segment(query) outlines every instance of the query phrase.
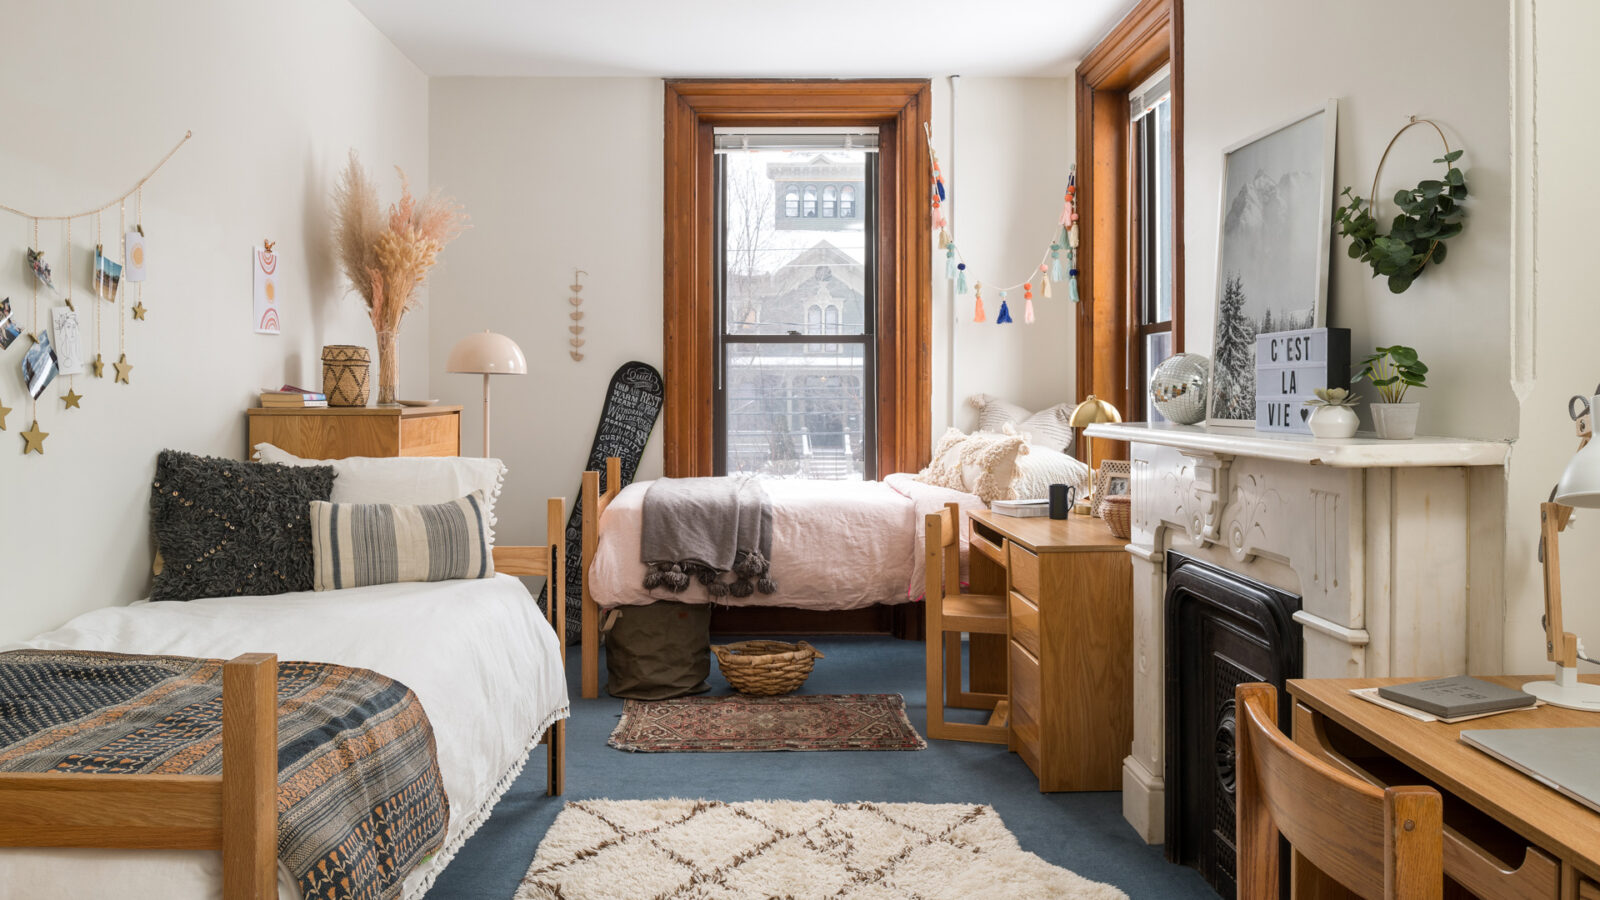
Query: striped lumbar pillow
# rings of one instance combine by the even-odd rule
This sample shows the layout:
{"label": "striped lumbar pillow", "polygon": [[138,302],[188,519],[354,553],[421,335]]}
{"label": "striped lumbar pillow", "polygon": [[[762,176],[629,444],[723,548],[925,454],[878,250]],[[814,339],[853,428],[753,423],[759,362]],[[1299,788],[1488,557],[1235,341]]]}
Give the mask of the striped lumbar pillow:
{"label": "striped lumbar pillow", "polygon": [[434,505],[403,505],[312,502],[310,510],[314,565],[314,589],[320,591],[408,581],[426,582],[466,578],[486,578],[495,574],[487,531],[483,494],[476,491],[462,499]]}

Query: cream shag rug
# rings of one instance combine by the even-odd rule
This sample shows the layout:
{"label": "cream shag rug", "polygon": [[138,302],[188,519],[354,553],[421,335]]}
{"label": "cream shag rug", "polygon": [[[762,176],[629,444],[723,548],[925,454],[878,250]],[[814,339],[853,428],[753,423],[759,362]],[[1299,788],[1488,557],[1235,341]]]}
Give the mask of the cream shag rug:
{"label": "cream shag rug", "polygon": [[956,804],[765,801],[737,803],[672,799],[649,801],[594,800],[568,803],[542,842],[514,900],[622,900],[748,900],[752,898],[875,900],[958,900],[985,896],[1013,900],[1127,900],[1125,893],[1109,885],[1090,881],[1021,850],[992,807]]}

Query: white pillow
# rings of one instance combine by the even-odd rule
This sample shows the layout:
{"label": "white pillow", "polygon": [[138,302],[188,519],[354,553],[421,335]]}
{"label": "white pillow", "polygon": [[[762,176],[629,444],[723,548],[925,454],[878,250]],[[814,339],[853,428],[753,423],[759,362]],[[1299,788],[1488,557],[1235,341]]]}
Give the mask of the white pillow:
{"label": "white pillow", "polygon": [[255,444],[256,457],[262,462],[296,466],[331,465],[336,475],[330,499],[332,503],[373,503],[413,506],[447,503],[479,491],[485,499],[485,518],[491,546],[496,522],[495,509],[502,487],[506,466],[498,459],[455,457],[398,457],[384,458],[352,457],[327,461],[299,458],[269,443]]}
{"label": "white pillow", "polygon": [[1031,445],[1028,453],[1016,457],[1016,476],[1012,483],[1014,499],[1048,499],[1048,489],[1051,484],[1067,484],[1075,487],[1078,497],[1086,494],[1089,477],[1089,467],[1081,461],[1069,455],[1038,445]]}
{"label": "white pillow", "polygon": [[975,494],[986,503],[1006,499],[1014,499],[1012,486],[1016,476],[1018,459],[1029,452],[1025,439],[1011,429],[999,434],[981,433],[966,435],[951,427],[940,440],[930,464],[918,477],[922,482]]}
{"label": "white pillow", "polygon": [[1077,405],[1070,403],[1061,403],[1035,413],[1017,405],[1006,402],[987,394],[977,394],[968,398],[968,403],[979,411],[979,431],[1002,432],[1008,423],[1019,433],[1028,437],[1031,444],[1059,451],[1070,450],[1074,440],[1074,430],[1070,427],[1071,414]]}

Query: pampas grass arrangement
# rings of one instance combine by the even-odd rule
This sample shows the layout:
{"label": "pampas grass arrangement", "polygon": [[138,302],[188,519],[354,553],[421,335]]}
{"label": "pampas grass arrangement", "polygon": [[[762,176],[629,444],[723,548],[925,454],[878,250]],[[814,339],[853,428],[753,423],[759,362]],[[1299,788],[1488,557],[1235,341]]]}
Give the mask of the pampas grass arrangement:
{"label": "pampas grass arrangement", "polygon": [[468,223],[462,206],[435,189],[419,199],[412,195],[406,173],[396,166],[401,185],[400,199],[383,212],[376,185],[353,149],[333,193],[333,242],[339,263],[352,286],[365,303],[379,342],[379,405],[393,405],[396,400],[398,372],[395,362],[398,330],[404,315],[418,303],[417,292],[445,245],[459,236]]}

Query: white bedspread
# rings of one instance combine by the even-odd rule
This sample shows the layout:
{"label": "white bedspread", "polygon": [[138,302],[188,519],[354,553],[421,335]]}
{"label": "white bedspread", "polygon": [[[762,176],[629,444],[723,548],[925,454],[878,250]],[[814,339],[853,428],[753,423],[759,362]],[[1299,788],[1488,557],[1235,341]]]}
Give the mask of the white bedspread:
{"label": "white bedspread", "polygon": [[[329,662],[371,669],[401,681],[415,692],[432,724],[451,818],[444,851],[406,878],[405,898],[419,898],[511,782],[546,726],[568,715],[568,697],[559,644],[524,585],[515,577],[500,575],[488,580],[396,584],[327,592],[139,604],[101,609],[79,616],[60,629],[7,649],[26,647],[228,658],[247,652],[273,652],[283,659]],[[116,897],[120,900],[221,898],[221,861],[219,852],[0,849],[0,899]],[[279,897],[298,898],[299,892],[280,869]]]}
{"label": "white bedspread", "polygon": [[[924,484],[907,474],[892,474],[881,482],[774,479],[763,482],[773,505],[774,525],[771,576],[778,586],[777,594],[718,598],[718,604],[734,606],[780,606],[827,610],[846,610],[913,600],[922,595],[924,517],[949,502],[958,502],[964,510],[985,508],[983,502],[972,494]],[[598,546],[589,573],[591,593],[602,608],[646,604],[662,599],[693,603],[710,602],[708,591],[696,582],[679,595],[663,588],[648,591],[642,586],[646,568],[639,558],[643,500],[650,482],[637,482],[623,489],[601,516]]]}

